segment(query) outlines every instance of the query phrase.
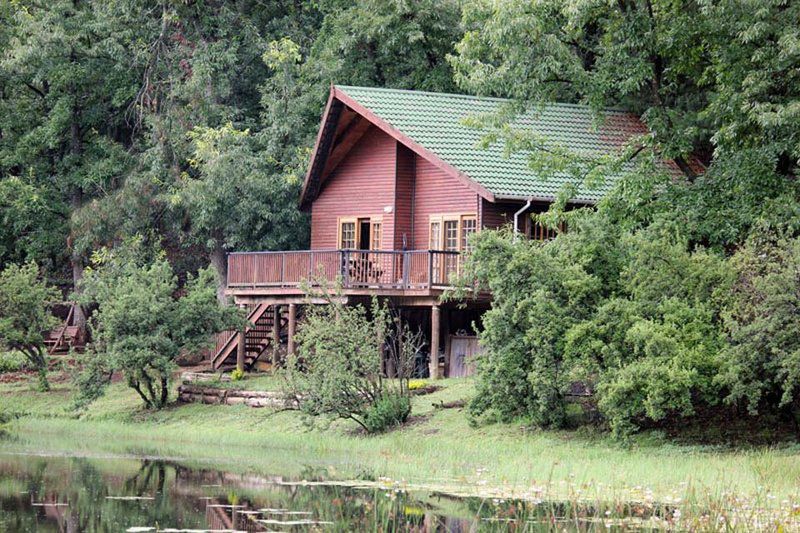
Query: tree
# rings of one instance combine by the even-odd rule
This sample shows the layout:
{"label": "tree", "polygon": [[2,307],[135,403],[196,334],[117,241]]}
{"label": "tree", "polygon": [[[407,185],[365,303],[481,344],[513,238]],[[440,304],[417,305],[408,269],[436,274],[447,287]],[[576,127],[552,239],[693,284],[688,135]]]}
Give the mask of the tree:
{"label": "tree", "polygon": [[730,340],[722,354],[723,368],[718,380],[729,390],[726,402],[743,405],[752,414],[763,412],[783,412],[796,428],[800,428],[800,321],[797,310],[800,305],[800,281],[797,274],[800,268],[800,239],[776,233],[765,232],[754,236],[731,259],[737,277],[725,308],[725,330]]}
{"label": "tree", "polygon": [[[310,306],[297,333],[298,351],[289,357],[284,372],[286,393],[301,412],[313,419],[323,417],[352,420],[370,434],[405,422],[411,411],[408,383],[415,354],[421,347],[421,335],[410,331],[407,325],[394,324],[388,309],[374,300],[369,310],[362,305],[348,306],[335,297],[320,295],[328,299],[326,305]],[[384,376],[384,355],[387,347],[397,379],[387,380]]]}
{"label": "tree", "polygon": [[0,343],[8,348],[22,352],[32,367],[38,371],[40,391],[49,391],[49,383],[47,378],[48,360],[44,335],[55,327],[57,320],[50,312],[50,306],[59,300],[59,293],[54,287],[50,287],[40,278],[38,265],[32,262],[23,265],[9,264],[0,274]]}
{"label": "tree", "polygon": [[194,147],[190,170],[184,176],[176,193],[178,202],[191,217],[190,229],[194,237],[207,247],[211,264],[216,270],[220,284],[217,295],[221,302],[225,300],[224,289],[227,276],[226,251],[233,249],[290,249],[298,247],[306,241],[307,219],[295,206],[300,184],[270,169],[263,156],[255,148],[248,131],[237,131],[230,124],[217,129],[198,128],[189,133]]}
{"label": "tree", "polygon": [[[451,59],[459,86],[471,92],[509,97],[514,101],[500,115],[479,121],[494,138],[528,154],[537,167],[580,168],[580,174],[603,177],[603,164],[615,164],[614,160],[587,161],[586,154],[554,152],[553,141],[533,138],[508,125],[516,113],[553,100],[589,104],[602,124],[604,108],[622,108],[638,114],[647,126],[647,133],[634,139],[620,159],[634,158],[642,169],[624,188],[630,196],[627,205],[639,205],[635,213],[626,212],[626,223],[670,217],[679,224],[691,224],[694,242],[729,248],[742,240],[753,226],[776,206],[795,201],[799,133],[795,115],[800,98],[796,80],[800,56],[795,52],[797,5],[776,0],[759,4],[759,10],[740,0],[720,2],[637,0],[604,3],[515,0],[499,3],[486,0],[464,5],[465,35]],[[654,160],[675,159],[688,180],[654,179]],[[703,173],[698,161],[709,167]]]}
{"label": "tree", "polygon": [[[124,144],[129,138],[123,112],[136,86],[136,73],[117,58],[126,56],[122,42],[132,37],[132,27],[124,28],[96,3],[73,0],[57,0],[53,2],[13,2],[8,18],[8,48],[0,64],[0,76],[3,80],[0,149],[0,171],[3,175],[32,176],[45,199],[55,199],[55,213],[65,213],[59,204],[68,206],[67,215],[78,212],[91,199],[114,187],[130,163]],[[73,283],[77,283],[82,274],[87,254],[79,229],[68,219],[51,229],[67,228],[68,232],[61,231],[63,250],[67,250]],[[76,309],[76,321],[80,326],[84,320],[82,309]]]}
{"label": "tree", "polygon": [[475,237],[474,249],[465,266],[464,278],[492,291],[493,307],[484,316],[480,339],[485,351],[478,359],[478,393],[470,405],[473,416],[493,412],[505,421],[521,416],[537,425],[563,427],[567,422],[567,408],[575,383],[592,392],[595,405],[616,436],[624,436],[644,426],[655,424],[671,416],[690,417],[700,407],[716,406],[724,395],[719,384],[720,353],[726,345],[720,315],[731,277],[725,258],[702,249],[686,251],[686,244],[669,232],[654,227],[629,233],[610,222],[603,211],[575,213],[568,233],[546,243],[515,241],[504,232],[485,231]]}
{"label": "tree", "polygon": [[176,369],[175,360],[182,351],[209,347],[214,333],[242,326],[243,319],[237,308],[220,306],[216,298],[216,277],[212,269],[203,269],[180,289],[170,265],[161,253],[149,254],[135,241],[126,247],[110,251],[106,249],[93,255],[94,267],[87,270],[82,286],[81,301],[98,306],[91,320],[93,341],[85,358],[83,375],[78,380],[82,387],[81,393],[87,402],[102,393],[113,371],[122,373],[127,383],[141,398],[146,408],[159,409],[167,405],[172,372]]}

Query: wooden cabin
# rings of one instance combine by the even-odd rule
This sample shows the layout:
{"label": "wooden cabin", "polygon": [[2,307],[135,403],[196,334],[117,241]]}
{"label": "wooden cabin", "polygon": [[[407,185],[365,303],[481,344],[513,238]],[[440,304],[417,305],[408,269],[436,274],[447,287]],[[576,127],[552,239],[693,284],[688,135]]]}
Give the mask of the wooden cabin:
{"label": "wooden cabin", "polygon": [[[375,295],[386,298],[425,331],[434,357],[429,357],[429,374],[433,377],[470,372],[463,355],[476,349],[472,325],[491,303],[488,294],[466,302],[466,309],[439,302],[469,245],[470,233],[511,223],[530,238],[548,239],[553,232],[535,224],[529,214],[544,211],[570,179],[568,175],[538,178],[523,153],[507,155],[501,144],[478,148],[482,132],[465,124],[465,118],[495,112],[505,101],[500,99],[391,89],[332,86],[298,204],[311,215],[310,250],[231,253],[228,258],[227,292],[238,305],[249,307],[253,329],[220,336],[213,360],[215,367],[236,362],[247,367],[284,341],[292,352],[298,305],[308,302],[300,283],[321,275],[331,283],[341,278],[343,297],[356,303]],[[592,113],[586,106],[554,104],[517,118],[517,127],[528,128],[555,143],[592,154],[618,150],[633,136],[647,132],[637,116],[619,111],[606,111],[603,122],[595,125]],[[593,204],[611,187],[616,176],[612,176],[594,190],[577,183],[573,202],[580,205]]]}

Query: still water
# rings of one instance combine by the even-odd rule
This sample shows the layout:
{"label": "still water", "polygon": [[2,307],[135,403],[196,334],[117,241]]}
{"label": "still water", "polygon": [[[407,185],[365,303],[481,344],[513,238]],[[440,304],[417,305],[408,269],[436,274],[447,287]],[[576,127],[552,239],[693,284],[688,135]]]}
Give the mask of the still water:
{"label": "still water", "polygon": [[608,510],[589,507],[571,510],[568,504],[553,502],[539,503],[456,497],[444,494],[409,492],[377,482],[356,485],[324,480],[324,472],[309,468],[297,479],[251,473],[232,473],[195,461],[188,463],[178,459],[137,456],[72,456],[61,454],[11,452],[0,450],[0,532],[114,532],[189,531],[402,531],[429,532],[593,530],[601,531],[638,529],[646,524],[639,515],[632,523],[631,507],[614,521]]}

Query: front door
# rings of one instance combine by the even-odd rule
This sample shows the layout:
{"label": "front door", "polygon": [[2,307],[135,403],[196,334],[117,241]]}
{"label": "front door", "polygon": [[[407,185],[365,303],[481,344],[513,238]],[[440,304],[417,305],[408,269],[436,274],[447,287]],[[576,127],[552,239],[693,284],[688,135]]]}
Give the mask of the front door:
{"label": "front door", "polygon": [[372,249],[372,225],[370,219],[364,218],[358,220],[359,235],[358,242],[358,248],[361,250],[368,250]]}

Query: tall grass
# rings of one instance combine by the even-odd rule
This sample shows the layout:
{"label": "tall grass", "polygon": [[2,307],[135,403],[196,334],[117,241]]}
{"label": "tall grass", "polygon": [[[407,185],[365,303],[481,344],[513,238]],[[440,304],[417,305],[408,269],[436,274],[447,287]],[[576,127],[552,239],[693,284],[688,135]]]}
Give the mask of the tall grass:
{"label": "tall grass", "polygon": [[469,495],[558,499],[572,495],[626,500],[646,497],[660,501],[686,500],[688,491],[750,498],[757,497],[794,501],[800,480],[800,462],[795,448],[760,448],[749,450],[723,450],[645,440],[626,448],[600,435],[545,431],[532,432],[518,425],[500,424],[472,428],[461,410],[436,407],[468,396],[473,390],[468,381],[446,381],[441,391],[414,398],[414,419],[406,427],[374,437],[362,436],[351,424],[337,423],[327,430],[309,431],[294,413],[278,413],[241,406],[182,405],[157,412],[143,412],[136,397],[119,383],[101,400],[82,413],[70,411],[70,388],[61,383],[49,394],[36,393],[23,384],[1,386],[2,401],[7,410],[27,415],[14,423],[14,433],[27,447],[82,452],[143,453],[221,462],[239,468],[294,475],[306,465],[325,466],[330,476],[340,479],[385,477],[400,483]]}

